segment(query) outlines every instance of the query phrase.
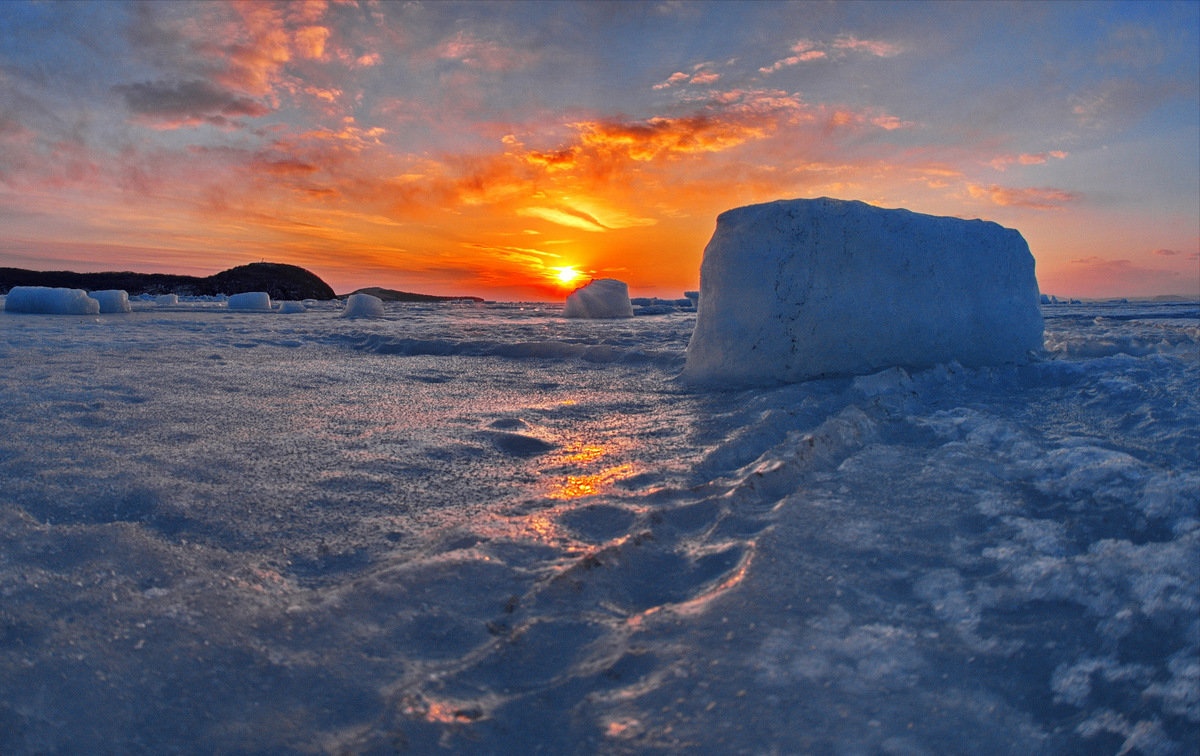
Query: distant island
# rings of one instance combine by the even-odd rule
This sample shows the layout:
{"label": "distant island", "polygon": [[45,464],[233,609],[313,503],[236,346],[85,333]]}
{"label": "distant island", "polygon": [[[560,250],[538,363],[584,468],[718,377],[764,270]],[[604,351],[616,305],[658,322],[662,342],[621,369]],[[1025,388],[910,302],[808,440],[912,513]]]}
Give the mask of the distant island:
{"label": "distant island", "polygon": [[[262,262],[238,266],[207,277],[126,272],[80,273],[68,271],[37,271],[15,268],[0,267],[0,294],[5,294],[15,286],[38,286],[81,289],[92,291],[120,289],[134,296],[141,294],[195,296],[231,295],[249,292],[265,292],[274,300],[329,300],[349,295],[337,295],[329,285],[310,271],[294,265]],[[482,298],[470,296],[437,296],[370,287],[351,293],[368,293],[388,302],[424,302],[467,301],[484,302]]]}
{"label": "distant island", "polygon": [[333,289],[316,275],[298,266],[275,263],[254,263],[235,267],[207,277],[126,272],[79,273],[67,271],[36,271],[14,268],[0,268],[0,293],[6,293],[15,286],[40,286],[82,289],[92,291],[116,289],[125,290],[129,295],[150,294],[175,294],[185,296],[231,295],[249,292],[266,292],[274,300],[332,299],[336,296]]}
{"label": "distant island", "polygon": [[472,296],[442,296],[413,293],[377,287],[366,287],[350,293],[353,294],[368,294],[376,297],[386,302],[440,302],[461,301],[484,302],[483,298]]}

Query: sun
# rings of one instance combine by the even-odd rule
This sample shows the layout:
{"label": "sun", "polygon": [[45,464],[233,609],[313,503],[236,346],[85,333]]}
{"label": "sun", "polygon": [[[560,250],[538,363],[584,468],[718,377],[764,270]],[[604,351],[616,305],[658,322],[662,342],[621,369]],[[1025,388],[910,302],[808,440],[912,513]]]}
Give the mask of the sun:
{"label": "sun", "polygon": [[580,279],[585,275],[574,268],[569,266],[557,267],[550,268],[554,279],[559,285],[566,286],[571,285]]}

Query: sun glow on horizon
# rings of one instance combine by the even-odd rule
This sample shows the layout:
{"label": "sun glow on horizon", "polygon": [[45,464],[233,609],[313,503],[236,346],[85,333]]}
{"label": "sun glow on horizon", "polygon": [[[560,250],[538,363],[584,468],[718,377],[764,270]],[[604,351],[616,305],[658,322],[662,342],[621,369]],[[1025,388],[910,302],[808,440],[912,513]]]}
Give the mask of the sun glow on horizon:
{"label": "sun glow on horizon", "polygon": [[554,267],[550,268],[554,281],[560,285],[565,287],[572,286],[577,282],[585,277],[585,275],[571,266],[563,266],[561,267]]}

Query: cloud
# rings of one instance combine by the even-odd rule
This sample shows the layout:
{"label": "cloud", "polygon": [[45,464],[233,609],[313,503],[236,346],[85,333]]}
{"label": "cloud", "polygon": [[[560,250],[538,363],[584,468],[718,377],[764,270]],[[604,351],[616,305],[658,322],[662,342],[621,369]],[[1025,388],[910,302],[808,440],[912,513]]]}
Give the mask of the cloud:
{"label": "cloud", "polygon": [[860,39],[852,35],[841,35],[832,43],[832,47],[841,50],[847,50],[864,53],[878,57],[887,58],[896,56],[905,51],[899,45],[879,40],[868,40]]}
{"label": "cloud", "polygon": [[582,145],[607,152],[624,154],[633,160],[643,162],[670,155],[723,151],[764,135],[768,127],[765,123],[742,122],[702,114],[684,117],[656,117],[641,121],[626,121],[610,120],[575,123]]}
{"label": "cloud", "polygon": [[330,34],[330,29],[320,26],[305,26],[296,30],[294,37],[294,47],[301,58],[320,60],[325,58],[325,47]]}
{"label": "cloud", "polygon": [[520,208],[516,211],[519,216],[540,218],[567,227],[596,232],[607,231],[618,229],[651,226],[657,224],[654,219],[638,217],[607,207],[601,207],[594,202],[589,203],[571,199],[572,205],[562,205],[552,208],[537,206]]}
{"label": "cloud", "polygon": [[310,163],[295,159],[275,159],[257,158],[250,164],[253,171],[285,176],[289,175],[296,176],[308,175],[317,171],[318,167]]}
{"label": "cloud", "polygon": [[721,78],[720,74],[707,70],[699,70],[711,64],[706,62],[698,64],[694,67],[695,73],[689,74],[682,72],[676,72],[672,74],[665,80],[651,87],[656,90],[660,90],[684,84],[706,85],[714,83]]}
{"label": "cloud", "polygon": [[260,117],[272,112],[271,108],[252,98],[242,96],[206,81],[197,79],[188,81],[160,81],[118,85],[112,88],[124,98],[126,105],[132,112],[162,128],[176,128],[206,123],[214,125],[229,125],[231,117]]}
{"label": "cloud", "polygon": [[1082,194],[1051,188],[1016,188],[994,185],[984,186],[972,183],[967,186],[969,197],[986,199],[997,205],[1020,207],[1039,210],[1062,210],[1064,205],[1082,199]]}
{"label": "cloud", "polygon": [[1046,163],[1051,159],[1065,159],[1070,154],[1064,151],[1055,150],[1046,152],[1037,153],[1007,154],[998,156],[988,161],[988,165],[1000,171],[1006,170],[1008,166],[1015,164],[1024,165],[1037,165]]}
{"label": "cloud", "polygon": [[653,85],[653,89],[662,89],[671,87],[680,84],[689,80],[690,76],[689,74],[681,72],[675,72],[662,82],[658,84]]}
{"label": "cloud", "polygon": [[527,66],[538,57],[529,51],[502,46],[498,43],[480,39],[465,31],[459,31],[455,36],[443,41],[437,48],[437,56],[444,60],[453,60],[468,68],[496,72],[513,71]]}
{"label": "cloud", "polygon": [[829,56],[826,51],[818,49],[814,42],[807,40],[799,40],[790,47],[791,51],[797,54],[775,61],[772,65],[759,68],[760,73],[767,74],[775,72],[783,68],[797,65],[803,62],[825,59]]}
{"label": "cloud", "polygon": [[801,63],[843,57],[851,53],[860,53],[883,58],[895,57],[905,51],[897,44],[876,40],[863,40],[851,35],[838,36],[832,43],[820,43],[805,39],[798,40],[790,48],[791,55],[777,60],[773,63],[758,69],[761,74],[770,74],[787,67],[795,66]]}
{"label": "cloud", "polygon": [[1184,251],[1163,248],[1154,250],[1152,253],[1156,255],[1169,257],[1183,255]]}
{"label": "cloud", "polygon": [[224,65],[215,78],[219,82],[233,88],[260,95],[270,92],[283,64],[291,60],[293,43],[279,9],[266,3],[249,2],[233,6],[241,18],[226,24],[224,29],[208,29],[205,40],[224,39],[225,43],[216,45],[209,41],[201,42],[198,49],[211,55],[213,60]]}
{"label": "cloud", "polygon": [[517,215],[540,218],[563,226],[596,232],[612,230],[593,217],[586,213],[568,208],[551,208],[536,206],[533,207],[518,208]]}

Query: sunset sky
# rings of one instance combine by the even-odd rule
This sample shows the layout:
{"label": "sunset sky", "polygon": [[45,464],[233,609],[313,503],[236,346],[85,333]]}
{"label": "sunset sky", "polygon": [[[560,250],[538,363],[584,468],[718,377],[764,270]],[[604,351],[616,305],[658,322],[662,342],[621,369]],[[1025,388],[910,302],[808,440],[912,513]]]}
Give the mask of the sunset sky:
{"label": "sunset sky", "polygon": [[0,267],[208,274],[259,259],[303,265],[343,292],[366,286],[503,299],[558,299],[588,277],[619,277],[635,296],[678,296],[698,287],[701,253],[721,210],[772,199],[829,196],[941,215],[989,219],[1020,230],[1032,247],[1042,291],[1065,297],[1200,295],[1200,3],[586,2],[317,2],[123,2],[5,3],[0,18]]}

